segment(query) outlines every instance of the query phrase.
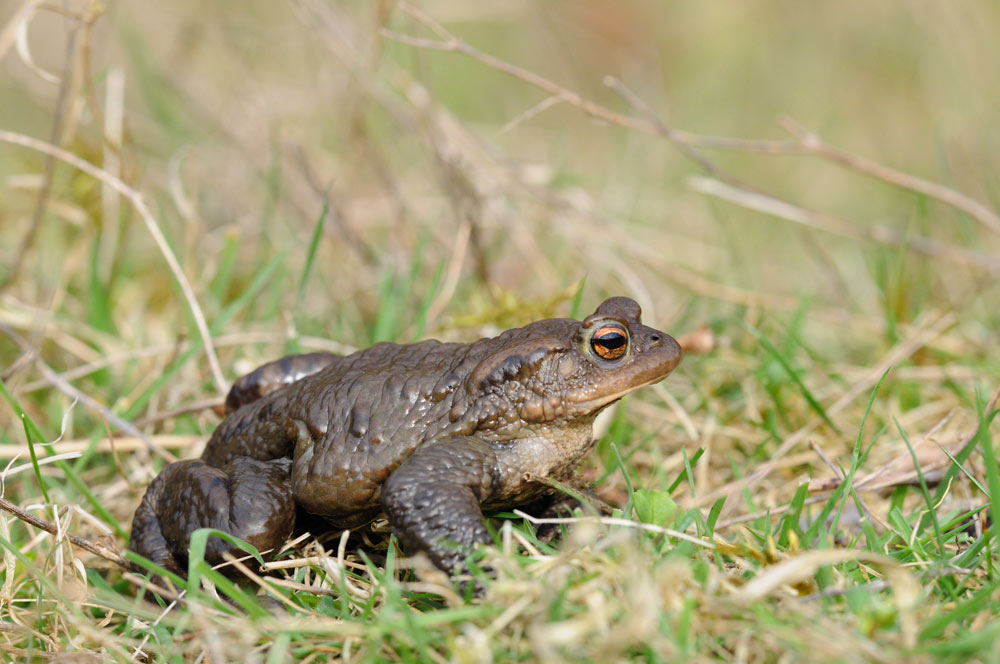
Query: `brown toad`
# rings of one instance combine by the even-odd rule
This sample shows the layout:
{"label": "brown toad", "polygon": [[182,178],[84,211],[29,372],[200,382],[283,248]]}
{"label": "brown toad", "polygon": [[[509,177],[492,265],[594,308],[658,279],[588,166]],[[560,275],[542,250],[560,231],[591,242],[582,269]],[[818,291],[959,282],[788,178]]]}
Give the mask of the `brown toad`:
{"label": "brown toad", "polygon": [[[358,528],[384,512],[406,553],[425,552],[441,568],[452,572],[476,543],[490,541],[483,514],[536,499],[547,488],[531,478],[567,480],[593,445],[592,424],[600,411],[629,392],[665,378],[681,361],[682,353],[674,338],[640,323],[640,308],[631,298],[610,298],[582,322],[569,319],[544,320],[469,344],[428,341],[406,345],[382,343],[343,357],[329,354],[294,355],[263,366],[235,383],[227,400],[228,415],[211,437],[201,459],[170,463],[150,486],[134,518],[130,548],[166,568],[181,571],[193,530],[211,526],[246,540],[262,551],[279,547],[292,532],[297,508],[322,517],[335,527]],[[205,558],[217,563],[232,546],[213,536]]]}

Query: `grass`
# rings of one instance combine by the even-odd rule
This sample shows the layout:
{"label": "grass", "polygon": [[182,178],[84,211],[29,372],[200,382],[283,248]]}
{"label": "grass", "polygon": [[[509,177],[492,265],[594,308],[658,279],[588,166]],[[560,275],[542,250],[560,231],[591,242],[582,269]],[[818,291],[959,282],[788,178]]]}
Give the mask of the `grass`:
{"label": "grass", "polygon": [[[642,302],[645,321],[685,339],[688,357],[665,383],[628,397],[610,417],[581,473],[618,512],[610,520],[579,514],[556,542],[540,541],[530,521],[513,511],[495,521],[496,546],[480,553],[482,596],[473,597],[421,561],[403,558],[385,536],[359,547],[305,540],[280,555],[263,577],[248,559],[246,582],[234,585],[195,556],[179,596],[154,595],[142,577],[8,515],[0,521],[0,660],[169,661],[995,661],[1000,542],[991,529],[1000,494],[995,422],[1000,369],[994,350],[1000,298],[995,103],[982,81],[1000,80],[1000,9],[985,0],[954,9],[896,2],[803,9],[773,2],[748,6],[561,3],[490,10],[447,1],[379,8],[303,0],[292,5],[114,7],[84,26],[73,17],[94,5],[81,0],[66,18],[38,10],[26,32],[34,69],[0,27],[0,397],[0,454],[11,463],[2,485],[5,500],[108,553],[123,549],[134,508],[167,456],[194,457],[213,427],[225,382],[285,352],[356,349],[377,341],[469,340],[546,316],[585,316],[606,295],[626,294]],[[95,167],[88,174],[25,143],[24,137],[50,141]],[[215,376],[195,311],[201,312],[223,375]],[[17,26],[13,7],[0,10],[0,25]],[[190,282],[195,304],[188,302],[177,275]],[[754,144],[707,135],[768,139]]]}

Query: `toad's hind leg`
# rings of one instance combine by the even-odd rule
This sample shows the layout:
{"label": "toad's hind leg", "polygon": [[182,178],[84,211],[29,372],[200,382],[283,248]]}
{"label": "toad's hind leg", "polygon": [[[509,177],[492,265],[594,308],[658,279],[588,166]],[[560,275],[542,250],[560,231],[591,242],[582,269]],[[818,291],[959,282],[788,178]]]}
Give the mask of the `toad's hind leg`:
{"label": "toad's hind leg", "polygon": [[338,355],[321,352],[289,355],[263,365],[236,380],[228,393],[225,403],[225,410],[228,414],[243,406],[329,366],[342,357]]}
{"label": "toad's hind leg", "polygon": [[[268,461],[239,457],[222,468],[215,468],[200,460],[185,460],[168,465],[149,487],[134,517],[129,548],[165,568],[180,574],[185,573],[191,534],[199,528],[210,527],[229,533],[252,544],[261,552],[278,548],[292,532],[295,518],[295,506],[289,483],[290,460],[286,458]],[[209,537],[205,556],[206,561],[214,565],[223,562],[223,554],[229,552],[238,555],[240,551],[219,537]]]}

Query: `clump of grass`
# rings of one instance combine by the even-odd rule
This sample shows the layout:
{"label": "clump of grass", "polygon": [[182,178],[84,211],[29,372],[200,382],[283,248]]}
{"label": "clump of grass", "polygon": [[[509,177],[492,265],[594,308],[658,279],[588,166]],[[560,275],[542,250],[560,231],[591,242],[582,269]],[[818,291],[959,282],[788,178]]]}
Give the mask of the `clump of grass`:
{"label": "clump of grass", "polygon": [[[997,636],[997,543],[991,532],[1000,489],[994,440],[1000,368],[992,354],[997,318],[996,155],[981,146],[995,114],[970,71],[996,70],[1000,11],[983,1],[959,18],[938,7],[916,17],[902,4],[825,16],[768,8],[734,32],[739,16],[704,7],[675,8],[669,25],[631,3],[603,10],[599,27],[583,4],[508,17],[443,3],[430,15],[405,3],[385,13],[306,0],[294,6],[218,12],[201,6],[102,13],[84,1],[50,24],[47,6],[0,17],[5,111],[0,130],[0,332],[0,454],[11,463],[2,481],[5,501],[54,527],[52,534],[8,516],[0,520],[0,648],[4,659],[41,662],[70,653],[84,661],[457,661],[870,660],[987,661]],[[554,542],[541,541],[530,519],[514,511],[496,519],[496,544],[473,562],[495,572],[457,585],[420,559],[402,559],[388,536],[353,542],[302,540],[260,570],[252,555],[239,563],[247,578],[237,586],[193,557],[193,578],[159,594],[117,559],[143,489],[169,458],[195,456],[214,425],[227,380],[287,351],[348,351],[375,342],[434,337],[467,340],[551,315],[582,315],[606,293],[636,296],[654,325],[685,337],[689,355],[675,376],[619,405],[581,473],[618,512],[608,519],[577,513]],[[693,134],[679,127],[746,136],[766,134],[778,109],[824,135],[784,119],[784,138],[761,141]],[[824,99],[847,89],[867,91],[863,114]],[[746,58],[761,42],[774,47],[758,64]],[[671,98],[671,124],[662,114],[665,75]],[[776,40],[768,30],[823,39]]]}

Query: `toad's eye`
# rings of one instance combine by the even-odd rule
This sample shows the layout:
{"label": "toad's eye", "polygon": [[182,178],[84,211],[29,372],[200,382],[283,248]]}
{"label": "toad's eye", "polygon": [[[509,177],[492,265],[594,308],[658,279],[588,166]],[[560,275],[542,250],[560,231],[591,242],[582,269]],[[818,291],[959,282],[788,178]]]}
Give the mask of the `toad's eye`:
{"label": "toad's eye", "polygon": [[616,360],[621,358],[625,355],[628,345],[628,337],[625,329],[617,325],[605,325],[597,330],[591,338],[590,343],[592,350],[600,357],[606,360]]}

